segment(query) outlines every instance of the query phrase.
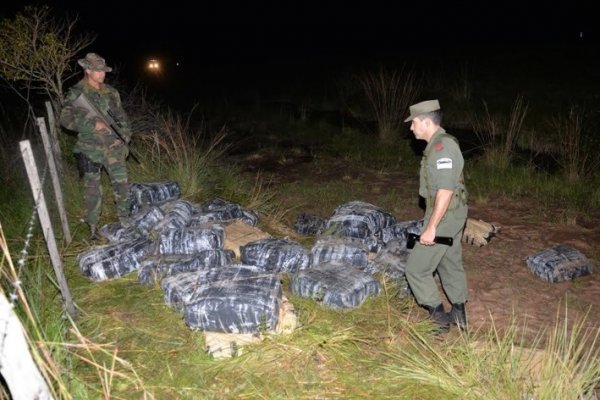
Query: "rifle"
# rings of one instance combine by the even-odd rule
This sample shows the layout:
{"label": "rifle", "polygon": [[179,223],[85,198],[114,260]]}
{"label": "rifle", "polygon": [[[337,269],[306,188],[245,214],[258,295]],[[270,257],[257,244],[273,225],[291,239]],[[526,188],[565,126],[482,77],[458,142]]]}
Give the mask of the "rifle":
{"label": "rifle", "polygon": [[[87,112],[87,117],[96,117],[103,121],[120,140],[125,144],[127,144],[127,142],[119,131],[119,124],[118,122],[109,111],[107,115],[100,111],[93,102],[89,100],[87,96],[82,92],[72,104],[77,107],[84,108]],[[139,164],[141,164],[139,160],[135,155],[130,148],[130,154],[133,159]]]}
{"label": "rifle", "polygon": [[[452,237],[448,237],[436,236],[433,241],[437,244],[441,244],[449,246],[453,246],[453,239]],[[412,249],[414,246],[416,242],[420,240],[420,235],[419,235],[413,233],[409,233],[408,235],[407,246],[408,249]]]}

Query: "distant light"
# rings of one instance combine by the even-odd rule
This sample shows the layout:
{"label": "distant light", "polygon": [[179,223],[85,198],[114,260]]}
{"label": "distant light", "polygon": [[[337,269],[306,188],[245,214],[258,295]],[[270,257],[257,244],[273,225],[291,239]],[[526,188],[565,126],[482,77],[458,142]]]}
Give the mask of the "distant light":
{"label": "distant light", "polygon": [[147,69],[152,72],[158,72],[161,70],[161,66],[159,61],[156,59],[150,59],[147,64]]}

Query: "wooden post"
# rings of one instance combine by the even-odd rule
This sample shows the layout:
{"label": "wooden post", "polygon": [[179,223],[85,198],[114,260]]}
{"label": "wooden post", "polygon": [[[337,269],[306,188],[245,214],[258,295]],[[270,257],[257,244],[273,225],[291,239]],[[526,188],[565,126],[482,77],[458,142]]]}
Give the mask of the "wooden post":
{"label": "wooden post", "polygon": [[56,242],[44,196],[37,168],[29,140],[24,140],[19,143],[33,195],[43,232],[48,248],[51,260],[62,296],[65,303],[66,310],[73,320],[77,320],[77,312],[73,302],[71,296],[63,271],[62,261],[59,254]]}
{"label": "wooden post", "polygon": [[52,105],[50,101],[46,101],[45,104],[47,112],[48,118],[48,123],[51,137],[52,149],[55,156],[55,160],[57,165],[57,169],[60,176],[64,176],[63,175],[64,170],[62,162],[62,155],[55,117]]}
{"label": "wooden post", "polygon": [[53,398],[48,386],[34,361],[28,346],[27,340],[24,333],[24,329],[19,319],[15,314],[12,306],[0,290],[0,372],[10,391],[10,398],[15,399],[37,399],[44,400]]}
{"label": "wooden post", "polygon": [[44,146],[49,170],[51,177],[62,227],[63,233],[63,238],[67,246],[72,240],[69,227],[63,198],[63,194],[59,178],[59,172],[56,167],[54,155],[51,148],[50,139],[47,132],[44,117],[40,117],[36,119]]}

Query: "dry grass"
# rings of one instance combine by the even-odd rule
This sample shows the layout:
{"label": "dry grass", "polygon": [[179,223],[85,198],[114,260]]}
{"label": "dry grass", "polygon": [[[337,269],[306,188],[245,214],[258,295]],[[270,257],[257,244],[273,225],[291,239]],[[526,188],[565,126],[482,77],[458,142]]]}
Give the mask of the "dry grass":
{"label": "dry grass", "polygon": [[522,95],[518,95],[514,102],[508,118],[495,114],[491,113],[486,102],[483,103],[484,107],[483,117],[479,117],[475,115],[471,117],[473,129],[484,149],[484,158],[488,164],[504,169],[509,167],[513,158],[519,138],[522,133],[522,126],[528,110],[528,105],[525,103]]}
{"label": "dry grass", "polygon": [[559,154],[559,162],[567,179],[571,182],[578,182],[583,179],[590,178],[596,173],[600,167],[600,155],[596,152],[590,150],[584,138],[583,126],[584,122],[584,116],[582,111],[576,107],[572,106],[566,116],[559,116],[551,120],[552,127],[558,135],[560,141]]}
{"label": "dry grass", "polygon": [[362,88],[374,117],[377,123],[379,140],[383,143],[393,144],[398,140],[401,129],[404,123],[403,121],[409,106],[419,92],[420,86],[413,73],[405,68],[398,71],[389,71],[382,68],[375,72],[369,72],[362,75],[357,78],[359,83]]}

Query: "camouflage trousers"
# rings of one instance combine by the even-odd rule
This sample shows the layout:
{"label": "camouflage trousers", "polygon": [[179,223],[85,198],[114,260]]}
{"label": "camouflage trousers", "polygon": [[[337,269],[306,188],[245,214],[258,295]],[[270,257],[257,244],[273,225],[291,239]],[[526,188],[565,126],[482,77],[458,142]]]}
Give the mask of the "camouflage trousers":
{"label": "camouflage trousers", "polygon": [[[130,208],[128,177],[126,166],[126,158],[128,151],[127,146],[121,145],[116,148],[107,150],[101,155],[97,153],[87,157],[93,161],[104,167],[109,176],[114,194],[117,207],[117,213],[120,218],[129,216],[131,207]],[[101,178],[102,168],[99,168],[95,171],[86,171],[83,176],[84,186],[84,192],[85,222],[90,225],[97,225],[102,209],[102,193]]]}

